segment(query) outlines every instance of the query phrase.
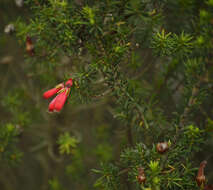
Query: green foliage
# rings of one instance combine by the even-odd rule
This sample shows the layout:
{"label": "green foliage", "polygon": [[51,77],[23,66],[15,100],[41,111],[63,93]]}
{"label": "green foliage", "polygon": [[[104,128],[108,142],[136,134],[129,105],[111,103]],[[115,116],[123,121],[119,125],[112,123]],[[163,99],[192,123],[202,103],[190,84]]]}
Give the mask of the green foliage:
{"label": "green foliage", "polygon": [[[212,82],[213,78],[212,59],[213,42],[212,36],[213,26],[212,1],[184,0],[165,0],[161,1],[151,0],[105,0],[101,1],[83,0],[27,0],[25,5],[30,11],[30,18],[26,21],[20,17],[15,24],[17,37],[22,47],[26,48],[26,35],[32,39],[35,55],[31,56],[26,55],[26,63],[23,67],[24,73],[32,78],[28,86],[32,86],[32,92],[25,86],[20,84],[21,88],[13,87],[7,91],[1,102],[1,106],[6,108],[4,114],[12,116],[11,123],[0,129],[2,143],[0,149],[3,159],[8,160],[17,151],[16,146],[18,133],[16,128],[16,124],[25,127],[32,124],[32,128],[41,121],[51,127],[43,126],[41,134],[36,130],[37,135],[49,140],[41,146],[47,146],[48,154],[55,161],[62,164],[66,172],[66,177],[56,178],[57,174],[49,179],[49,187],[53,190],[63,190],[66,184],[75,184],[74,189],[87,189],[95,179],[90,176],[86,162],[98,169],[91,170],[99,177],[94,184],[96,189],[115,190],[119,189],[126,190],[158,190],[163,189],[172,190],[185,189],[183,190],[199,189],[195,180],[198,166],[202,158],[194,156],[203,152],[211,138],[209,134],[212,130]],[[47,116],[41,97],[42,92],[69,78],[74,78],[70,96],[63,112],[58,115]],[[157,146],[159,142],[168,143],[168,150],[160,152]],[[75,129],[76,123],[80,123],[78,129],[82,134],[78,134]],[[59,145],[60,156],[53,150]],[[72,155],[67,158],[61,158],[62,154]],[[141,174],[145,176],[145,181],[140,181]],[[34,92],[39,92],[39,97],[34,96]],[[28,107],[27,103],[35,105],[35,107]],[[88,120],[82,125],[85,116]],[[77,145],[82,137],[82,144]],[[99,162],[104,163],[98,168]],[[207,151],[206,157],[211,157]]]}
{"label": "green foliage", "polygon": [[58,179],[54,178],[55,179],[49,180],[49,185],[51,190],[64,190],[64,189],[60,183],[59,183]]}
{"label": "green foliage", "polygon": [[111,164],[110,165],[106,165],[102,164],[102,171],[97,170],[93,169],[93,172],[100,173],[102,174],[102,177],[99,178],[94,185],[94,187],[100,187],[107,190],[108,189],[116,190],[117,189],[121,188],[121,184],[119,182],[118,172],[118,168],[115,166]]}
{"label": "green foliage", "polygon": [[18,140],[18,137],[20,133],[20,126],[16,125],[15,127],[13,124],[9,123],[5,125],[1,125],[0,130],[0,160],[3,162],[8,162],[12,164],[17,164],[17,162],[19,162],[22,156],[22,153],[17,149],[16,144]]}
{"label": "green foliage", "polygon": [[189,55],[193,46],[192,45],[192,37],[188,34],[184,34],[184,32],[182,32],[179,36],[175,34],[170,34],[172,33],[165,34],[165,30],[161,30],[163,31],[159,32],[153,37],[152,46],[157,54],[161,55],[162,56],[174,56],[181,57],[187,55]]}
{"label": "green foliage", "polygon": [[59,145],[59,150],[60,154],[62,154],[67,153],[65,154],[70,154],[73,148],[76,148],[78,141],[75,137],[71,137],[69,133],[67,132],[63,133],[65,134],[60,135],[57,142]]}

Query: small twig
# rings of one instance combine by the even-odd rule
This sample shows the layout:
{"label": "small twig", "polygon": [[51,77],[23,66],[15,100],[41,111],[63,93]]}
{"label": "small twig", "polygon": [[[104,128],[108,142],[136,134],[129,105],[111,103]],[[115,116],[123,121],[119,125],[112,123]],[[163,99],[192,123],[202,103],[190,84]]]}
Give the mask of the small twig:
{"label": "small twig", "polygon": [[53,150],[53,148],[51,144],[48,145],[48,150],[47,148],[49,156],[54,160],[54,161],[59,163],[63,161],[63,158],[61,157],[56,156]]}
{"label": "small twig", "polygon": [[106,91],[100,94],[94,96],[91,98],[95,98],[94,99],[103,97],[111,93],[113,91],[111,89],[107,89]]}
{"label": "small twig", "polygon": [[179,82],[175,88],[174,87],[173,92],[176,92],[181,86],[184,80],[183,80],[179,81]]}
{"label": "small twig", "polygon": [[130,170],[130,168],[126,168],[122,170],[118,173],[118,176],[126,173]]}
{"label": "small twig", "polygon": [[190,109],[194,104],[197,96],[199,92],[200,80],[197,84],[197,85],[194,86],[192,90],[192,94],[190,98],[186,107],[185,108],[183,113],[180,118],[180,122],[179,123],[180,127],[183,127],[185,122],[185,120],[187,116],[190,111]]}
{"label": "small twig", "polygon": [[41,143],[33,147],[31,147],[29,151],[32,153],[36,152],[46,147],[47,145],[48,147],[48,143],[46,141],[42,141]]}
{"label": "small twig", "polygon": [[170,170],[164,171],[161,172],[163,173],[170,173],[174,171],[175,169],[173,166],[169,165],[167,166],[171,169]]}

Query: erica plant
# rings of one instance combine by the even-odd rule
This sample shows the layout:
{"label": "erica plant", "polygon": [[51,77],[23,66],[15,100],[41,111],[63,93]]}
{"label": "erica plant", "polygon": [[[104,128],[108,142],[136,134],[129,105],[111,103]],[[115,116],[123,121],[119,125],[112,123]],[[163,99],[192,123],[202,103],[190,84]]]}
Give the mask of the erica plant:
{"label": "erica plant", "polygon": [[[82,189],[129,190],[174,190],[178,189],[191,190],[212,189],[213,180],[211,163],[213,158],[212,143],[213,121],[212,102],[213,62],[213,0],[202,1],[198,0],[161,0],[104,0],[100,1],[88,0],[25,0],[25,7],[29,12],[30,18],[20,18],[15,22],[16,35],[25,52],[25,59],[27,66],[26,72],[31,73],[35,76],[32,80],[34,84],[40,81],[40,97],[46,89],[50,89],[43,94],[43,98],[48,99],[55,96],[49,104],[49,112],[61,112],[56,117],[69,117],[70,111],[84,107],[88,114],[90,105],[102,105],[101,109],[106,115],[110,115],[106,123],[113,126],[109,136],[103,145],[96,151],[96,156],[105,159],[98,159],[98,163],[92,173],[84,173],[85,179],[92,174],[94,186],[83,187],[84,180],[79,176]],[[81,168],[80,160],[83,159],[78,152],[87,133],[92,130],[89,123],[84,134],[74,134],[71,127],[64,127],[65,135],[60,135],[58,143],[62,154],[66,152],[72,156],[69,167],[70,171],[78,173],[81,169],[73,169],[75,163]],[[70,182],[53,180],[49,182],[51,188],[55,190],[63,189]],[[114,134],[122,136],[122,139],[112,141]],[[106,152],[114,148],[117,150],[110,156]],[[55,158],[64,164],[62,155]],[[45,101],[39,98],[39,104],[47,105]],[[98,116],[98,112],[91,113],[91,117]],[[39,110],[46,111],[45,106],[40,106]],[[102,134],[100,142],[106,137]],[[82,112],[78,112],[83,121]],[[93,160],[87,154],[86,159]],[[111,146],[105,145],[111,141]],[[68,134],[71,130],[73,137]],[[99,145],[99,141],[94,141]]]}

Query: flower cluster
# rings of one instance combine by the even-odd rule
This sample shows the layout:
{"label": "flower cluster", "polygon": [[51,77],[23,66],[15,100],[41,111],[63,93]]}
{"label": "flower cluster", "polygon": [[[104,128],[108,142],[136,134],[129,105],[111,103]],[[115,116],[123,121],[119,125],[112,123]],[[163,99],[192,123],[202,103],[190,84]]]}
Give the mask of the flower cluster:
{"label": "flower cluster", "polygon": [[71,77],[65,84],[63,83],[58,84],[57,86],[47,91],[43,94],[43,98],[47,99],[51,97],[57,93],[58,95],[50,102],[49,107],[49,112],[60,112],[63,107],[70,93],[70,89],[73,84],[72,79]]}

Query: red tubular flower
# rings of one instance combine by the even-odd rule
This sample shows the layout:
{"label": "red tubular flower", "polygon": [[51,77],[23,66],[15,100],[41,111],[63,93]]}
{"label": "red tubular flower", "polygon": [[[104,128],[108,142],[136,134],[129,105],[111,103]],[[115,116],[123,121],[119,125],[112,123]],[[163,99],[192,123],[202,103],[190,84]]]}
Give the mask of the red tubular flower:
{"label": "red tubular flower", "polygon": [[205,184],[206,178],[205,180],[204,169],[207,163],[208,162],[204,160],[204,161],[201,162],[200,165],[196,179],[197,184],[200,188],[200,186]]}
{"label": "red tubular flower", "polygon": [[61,111],[61,110],[63,107],[65,103],[67,98],[69,95],[70,89],[68,88],[64,88],[66,89],[62,89],[62,92],[55,98],[57,98],[55,102],[54,109],[54,111],[58,112]]}
{"label": "red tubular flower", "polygon": [[58,95],[50,102],[49,107],[49,112],[60,112],[64,105],[69,95],[70,91],[70,89],[73,83],[71,78],[65,83],[65,87],[63,83],[61,84],[60,84],[54,88],[49,90],[43,94],[44,99],[45,98],[49,98],[55,94],[58,93]]}
{"label": "red tubular flower", "polygon": [[63,87],[64,89],[64,84],[62,83],[58,85],[54,88],[47,91],[43,94],[43,98],[47,99],[51,97],[61,90]]}
{"label": "red tubular flower", "polygon": [[73,85],[72,78],[70,78],[65,84],[66,87],[69,88]]}
{"label": "red tubular flower", "polygon": [[50,102],[48,110],[50,111],[48,112],[53,112],[55,107],[55,103],[57,98],[59,95],[58,95]]}

